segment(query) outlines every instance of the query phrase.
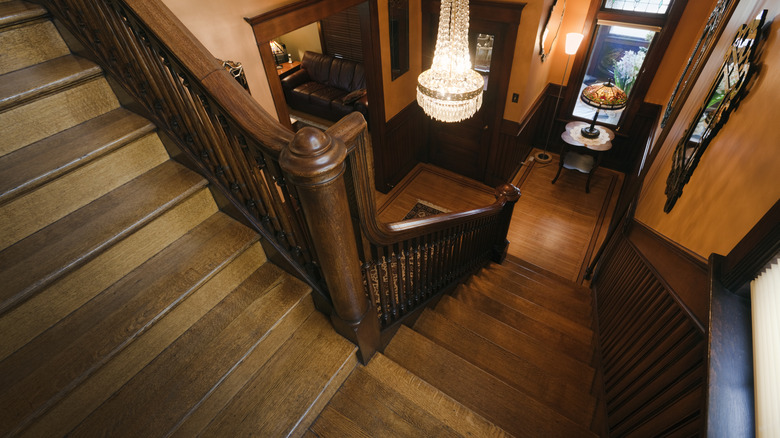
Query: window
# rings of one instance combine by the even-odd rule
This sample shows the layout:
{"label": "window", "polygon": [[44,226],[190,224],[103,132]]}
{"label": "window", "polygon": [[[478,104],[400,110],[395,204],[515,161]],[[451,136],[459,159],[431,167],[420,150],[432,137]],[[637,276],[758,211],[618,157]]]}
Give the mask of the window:
{"label": "window", "polygon": [[615,10],[639,12],[661,14],[665,14],[670,4],[670,0],[606,0],[604,7],[606,9],[611,9]]}
{"label": "window", "polygon": [[[583,79],[580,83],[578,95],[586,87],[595,83],[611,82],[624,91],[629,96],[643,65],[649,48],[658,30],[639,27],[634,27],[629,24],[619,23],[597,24],[596,34]],[[573,112],[574,116],[590,119],[597,110],[577,99]],[[597,121],[602,123],[617,124],[624,109],[613,111],[601,111]]]}
{"label": "window", "polygon": [[599,112],[597,123],[616,126],[621,124],[628,114],[633,114],[641,103],[684,7],[686,2],[670,0],[592,0],[591,8],[598,8],[588,37],[589,41],[585,56],[578,57],[567,88],[566,107],[570,116],[583,120],[592,120],[596,110],[582,102],[579,97],[584,88],[595,83],[609,82],[624,90],[629,98],[627,107],[620,110]]}

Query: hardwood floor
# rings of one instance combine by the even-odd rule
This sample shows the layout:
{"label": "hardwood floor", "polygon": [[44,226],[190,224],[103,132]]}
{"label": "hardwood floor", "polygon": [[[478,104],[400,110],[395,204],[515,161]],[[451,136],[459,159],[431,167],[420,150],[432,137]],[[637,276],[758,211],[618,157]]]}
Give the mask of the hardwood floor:
{"label": "hardwood floor", "polygon": [[[593,175],[590,193],[586,194],[584,189],[587,175],[564,169],[556,184],[550,184],[558,168],[558,157],[554,155],[550,164],[541,165],[535,162],[523,167],[512,182],[520,188],[522,195],[515,208],[508,236],[510,243],[508,253],[571,281],[582,283],[585,268],[605,237],[607,227],[613,213],[624,175],[602,167]],[[377,212],[380,220],[388,222],[401,220],[418,201],[422,200],[450,211],[460,211],[487,205],[494,201],[493,188],[429,164],[420,164],[387,195],[377,194]]]}
{"label": "hardwood floor", "polygon": [[514,182],[520,188],[522,195],[515,208],[508,238],[510,242],[508,253],[577,283],[582,283],[585,269],[604,238],[616,204],[623,178],[623,174],[604,168],[599,168],[592,177],[589,193],[585,193],[586,174],[564,169],[556,183],[551,184],[558,167],[558,156],[553,154],[553,159],[549,164],[541,165],[535,161],[522,169]]}
{"label": "hardwood floor", "polygon": [[495,201],[494,189],[470,179],[438,167],[428,164],[420,163],[392,190],[386,195],[377,192],[377,213],[380,220],[386,222],[400,221],[412,208],[420,200],[439,207],[445,212],[468,210],[491,204]]}

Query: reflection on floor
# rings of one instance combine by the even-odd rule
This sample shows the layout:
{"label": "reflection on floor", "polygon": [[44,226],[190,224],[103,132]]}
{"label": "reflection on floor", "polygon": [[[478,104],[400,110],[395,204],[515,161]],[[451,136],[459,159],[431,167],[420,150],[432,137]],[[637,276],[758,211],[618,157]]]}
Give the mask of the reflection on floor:
{"label": "reflection on floor", "polygon": [[[605,236],[606,230],[614,210],[623,175],[605,168],[598,169],[591,180],[591,194],[586,194],[584,190],[587,175],[574,171],[564,170],[555,185],[551,184],[558,166],[558,157],[554,155],[551,163],[544,165],[532,162],[522,168],[513,181],[523,193],[515,208],[508,238],[510,242],[508,253],[573,281],[581,283],[585,268]],[[377,212],[381,221],[388,222],[401,220],[419,200],[453,211],[462,211],[488,205],[494,201],[493,188],[429,164],[419,164],[387,195],[377,194]]]}

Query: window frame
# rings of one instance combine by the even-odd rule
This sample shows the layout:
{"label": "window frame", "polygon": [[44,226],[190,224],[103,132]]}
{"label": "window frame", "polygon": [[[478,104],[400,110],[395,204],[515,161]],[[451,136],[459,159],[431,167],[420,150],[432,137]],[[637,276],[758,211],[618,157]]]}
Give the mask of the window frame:
{"label": "window frame", "polygon": [[596,38],[596,32],[599,22],[609,22],[613,25],[623,23],[628,26],[635,25],[660,28],[650,46],[643,65],[634,85],[626,107],[616,124],[600,123],[620,133],[628,131],[635,116],[645,97],[686,5],[685,1],[673,0],[665,14],[625,11],[604,8],[605,0],[591,0],[583,31],[585,44],[581,45],[587,50],[579,50],[575,56],[571,73],[566,86],[566,92],[559,113],[555,116],[568,120],[579,120],[587,122],[592,120],[573,115],[576,102],[579,97],[578,85],[582,83]]}

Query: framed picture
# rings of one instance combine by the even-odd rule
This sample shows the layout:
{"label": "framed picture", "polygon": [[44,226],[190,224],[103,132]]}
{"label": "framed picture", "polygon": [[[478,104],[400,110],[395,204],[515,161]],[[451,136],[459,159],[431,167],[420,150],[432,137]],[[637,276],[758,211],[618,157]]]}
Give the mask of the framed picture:
{"label": "framed picture", "polygon": [[672,168],[668,177],[665,191],[667,198],[664,208],[664,212],[670,212],[681,195],[684,187],[688,182],[707,146],[727,121],[730,114],[735,110],[748,91],[751,78],[758,69],[757,56],[762,34],[762,30],[768,11],[764,10],[750,22],[743,24],[737,32],[716,77],[690,125],[676,147],[672,159]]}

